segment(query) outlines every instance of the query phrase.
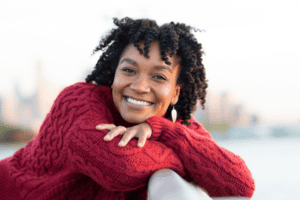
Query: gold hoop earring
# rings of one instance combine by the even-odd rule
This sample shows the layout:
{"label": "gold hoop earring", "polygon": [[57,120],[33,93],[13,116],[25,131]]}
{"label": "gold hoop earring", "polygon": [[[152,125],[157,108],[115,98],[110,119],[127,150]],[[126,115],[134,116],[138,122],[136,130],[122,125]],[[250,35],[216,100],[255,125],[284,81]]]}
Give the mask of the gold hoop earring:
{"label": "gold hoop earring", "polygon": [[174,104],[173,107],[173,108],[171,112],[172,121],[175,123],[177,119],[177,112],[174,108]]}

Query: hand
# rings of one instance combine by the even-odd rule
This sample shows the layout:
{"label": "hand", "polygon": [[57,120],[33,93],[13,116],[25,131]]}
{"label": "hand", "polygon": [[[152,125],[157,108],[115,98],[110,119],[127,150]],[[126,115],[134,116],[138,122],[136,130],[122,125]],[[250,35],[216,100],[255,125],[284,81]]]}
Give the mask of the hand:
{"label": "hand", "polygon": [[106,135],[104,138],[105,141],[109,141],[111,140],[118,135],[123,135],[122,139],[121,140],[118,145],[122,147],[126,146],[129,141],[134,137],[138,137],[138,145],[139,147],[143,147],[147,139],[151,138],[152,130],[148,123],[143,122],[143,123],[136,125],[132,127],[126,128],[122,126],[116,126],[113,124],[103,124],[96,126],[96,129],[101,130],[107,129],[110,130]]}

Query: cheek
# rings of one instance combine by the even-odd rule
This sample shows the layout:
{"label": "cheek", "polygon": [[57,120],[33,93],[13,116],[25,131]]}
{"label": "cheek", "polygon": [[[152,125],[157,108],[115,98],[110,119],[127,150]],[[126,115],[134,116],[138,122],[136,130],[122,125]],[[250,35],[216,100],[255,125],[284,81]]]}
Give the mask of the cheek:
{"label": "cheek", "polygon": [[112,90],[113,89],[115,94],[116,94],[121,91],[122,88],[125,83],[125,79],[117,73],[116,72],[112,86]]}
{"label": "cheek", "polygon": [[114,84],[116,88],[122,88],[129,84],[132,80],[123,74],[121,73],[123,72],[116,72],[114,79],[113,86]]}
{"label": "cheek", "polygon": [[160,97],[161,97],[163,102],[165,103],[169,103],[170,99],[170,98],[172,91],[170,87],[162,87],[160,90]]}
{"label": "cheek", "polygon": [[164,95],[165,99],[167,97],[169,97],[172,92],[171,88],[169,87],[162,87],[164,88],[160,88],[162,89],[160,90],[163,97]]}
{"label": "cheek", "polygon": [[121,78],[119,74],[117,73],[119,72],[116,72],[113,83],[113,85],[117,85],[120,84]]}
{"label": "cheek", "polygon": [[111,87],[112,89],[112,93],[113,99],[115,104],[117,105],[117,104],[120,100],[120,95],[122,88],[122,81],[120,81],[120,79],[117,75],[116,73],[116,77],[115,75],[114,81]]}

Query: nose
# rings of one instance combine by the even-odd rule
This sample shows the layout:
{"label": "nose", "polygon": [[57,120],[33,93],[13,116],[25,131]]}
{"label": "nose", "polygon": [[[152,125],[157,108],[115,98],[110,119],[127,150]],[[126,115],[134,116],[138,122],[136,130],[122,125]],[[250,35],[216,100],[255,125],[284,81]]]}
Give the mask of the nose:
{"label": "nose", "polygon": [[146,78],[142,76],[139,76],[135,81],[131,83],[130,88],[136,92],[139,93],[145,93],[150,92],[150,89],[149,84]]}

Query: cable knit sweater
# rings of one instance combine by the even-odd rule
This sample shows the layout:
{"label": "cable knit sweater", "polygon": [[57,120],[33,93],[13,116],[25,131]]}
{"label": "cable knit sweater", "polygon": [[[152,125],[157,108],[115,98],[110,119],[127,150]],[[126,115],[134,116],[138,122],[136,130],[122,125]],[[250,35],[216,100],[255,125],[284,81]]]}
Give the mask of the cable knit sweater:
{"label": "cable knit sweater", "polygon": [[183,125],[180,118],[174,123],[166,118],[154,116],[144,121],[152,127],[152,135],[141,149],[137,144],[137,138],[133,138],[125,147],[119,147],[118,142],[122,139],[121,134],[109,142],[102,140],[109,130],[96,130],[96,125],[107,123],[129,127],[134,125],[123,120],[113,102],[111,87],[96,85],[89,83],[78,83],[64,89],[55,100],[50,112],[45,119],[36,138],[29,142],[26,147],[20,149],[12,156],[0,161],[0,199],[11,200],[25,199],[29,200],[70,199],[118,199],[122,200],[129,199],[147,199],[147,186],[150,176],[157,170],[164,168],[172,169],[189,182],[193,181],[205,189],[211,197],[226,196],[237,196],[252,197],[255,188],[252,176],[244,161],[240,157],[221,147],[214,141],[209,133],[197,122],[192,118],[192,125]]}

